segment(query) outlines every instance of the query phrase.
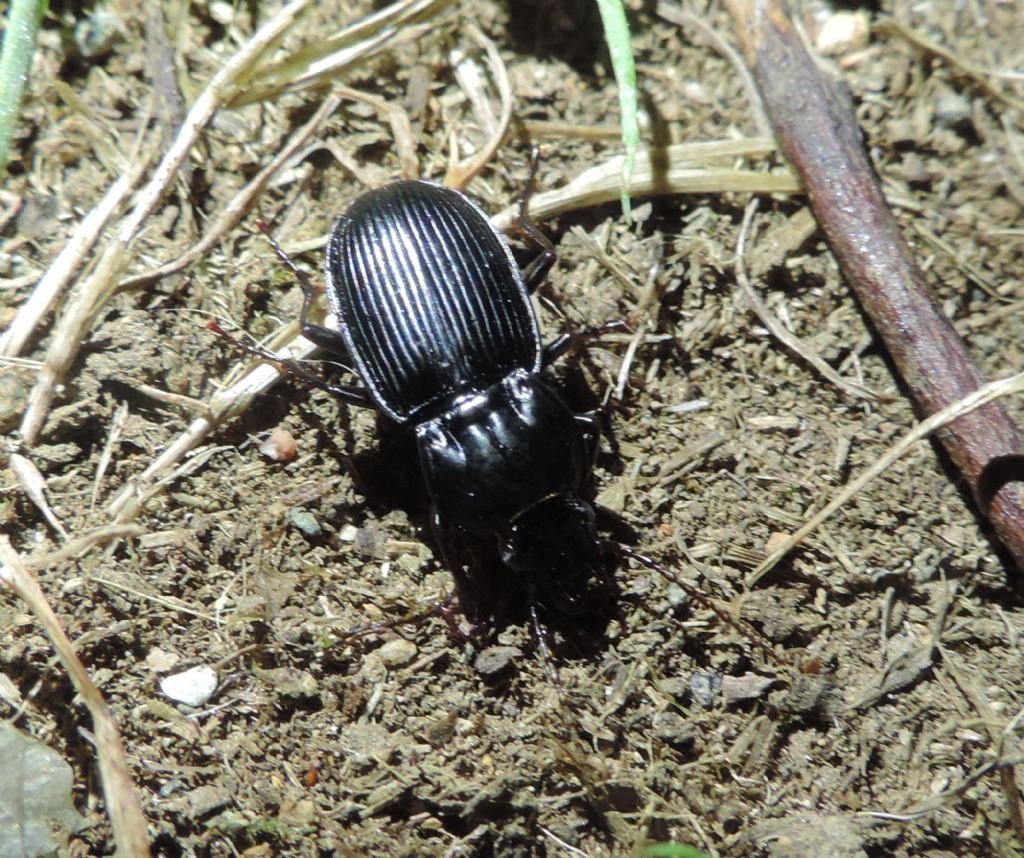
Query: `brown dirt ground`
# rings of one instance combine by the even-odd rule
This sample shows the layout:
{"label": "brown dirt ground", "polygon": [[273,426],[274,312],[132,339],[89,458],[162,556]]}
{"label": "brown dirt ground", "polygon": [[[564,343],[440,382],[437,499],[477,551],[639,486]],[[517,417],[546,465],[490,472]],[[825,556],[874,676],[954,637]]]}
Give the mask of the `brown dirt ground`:
{"label": "brown dirt ground", "polygon": [[[624,227],[614,204],[547,223],[562,259],[542,294],[545,334],[631,317],[652,260],[662,253],[652,331],[665,336],[640,348],[593,475],[596,495],[629,523],[636,545],[753,625],[772,647],[803,667],[793,673],[763,658],[755,642],[656,574],[626,562],[613,571],[620,594],[585,619],[549,616],[557,686],[539,652],[517,588],[474,643],[459,643],[429,607],[453,586],[431,539],[414,463],[368,412],[355,412],[288,379],[213,437],[193,469],[159,492],[140,518],[146,535],[44,571],[41,583],[119,719],[158,855],[628,855],[646,841],[687,843],[719,856],[1019,855],[1008,813],[1021,795],[991,764],[1020,758],[1024,611],[1009,567],[941,453],[924,443],[869,486],[756,590],[742,584],[775,533],[790,531],[913,425],[916,416],[818,233],[780,260],[763,239],[801,212],[801,199],[763,199],[754,250],[756,285],[789,328],[844,375],[895,398],[873,404],[839,391],[772,339],[735,290],[732,263],[745,198],[680,196],[643,202],[638,226]],[[884,185],[941,301],[990,378],[1024,370],[1024,153],[1022,116],[949,63],[917,51],[896,35],[880,34],[841,62]],[[112,299],[98,319],[32,456],[47,479],[54,511],[72,534],[107,523],[109,501],[188,425],[191,413],[145,394],[143,384],[205,401],[239,358],[203,327],[212,316],[262,336],[296,315],[301,293],[254,231],[255,213],[187,273]],[[78,9],[55,2],[40,47],[13,174],[4,183],[3,305],[16,307],[120,169],[116,158],[151,114],[168,121],[147,72],[143,21],[123,3],[109,6],[124,34],[99,58],[76,57],[70,34]],[[346,83],[402,105],[424,80],[430,95],[414,118],[423,175],[441,177],[453,122],[476,140],[447,52],[465,45],[469,18],[501,46],[522,118],[614,127],[618,108],[590,2],[477,4],[349,75]],[[736,70],[698,35],[664,22],[647,3],[631,11],[649,137],[693,141],[756,133]],[[140,240],[133,271],[176,257],[319,102],[309,93],[222,114]],[[0,670],[24,698],[17,724],[58,749],[75,768],[77,805],[89,821],[68,854],[107,855],[114,849],[88,736],[90,721],[24,604],[0,596]],[[1024,7],[1018,2],[920,4],[886,0],[881,10],[983,70],[1019,72],[998,85],[1021,96]],[[320,235],[364,185],[319,144],[291,165],[257,206],[286,245]],[[213,5],[166,4],[186,103],[270,4]],[[346,102],[320,134],[376,182],[398,175],[390,128],[369,107]],[[619,370],[624,345],[605,342],[554,371],[577,408],[601,402]],[[55,546],[54,534],[5,470],[0,525],[22,552]],[[540,185],[551,188],[615,151],[615,143],[546,138]],[[222,684],[200,711],[179,711],[159,693],[159,677],[195,664],[215,664]],[[494,212],[521,190],[528,148],[512,141],[471,189]],[[322,2],[288,41],[297,44],[367,10]],[[264,459],[254,442],[275,425],[291,430],[299,457],[285,466]],[[19,410],[33,366],[3,366],[8,409]],[[487,646],[509,646],[506,671],[489,677],[476,655]],[[730,21],[716,2],[687,7],[727,39]],[[578,226],[626,272],[627,287],[570,231]],[[128,416],[102,479],[95,476],[120,404]],[[353,638],[350,632],[410,613],[422,619]],[[315,517],[314,536],[296,527],[297,512]],[[25,356],[42,358],[46,335]],[[1006,405],[1024,424],[1024,403]]]}

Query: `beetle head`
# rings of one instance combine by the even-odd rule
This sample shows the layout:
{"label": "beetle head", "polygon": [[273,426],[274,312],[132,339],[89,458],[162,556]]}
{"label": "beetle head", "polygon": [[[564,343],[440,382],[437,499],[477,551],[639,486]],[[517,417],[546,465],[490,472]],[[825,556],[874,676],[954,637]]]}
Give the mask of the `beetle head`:
{"label": "beetle head", "polygon": [[577,497],[558,495],[544,500],[518,516],[506,533],[501,545],[501,555],[504,563],[538,588],[564,612],[573,613],[583,609],[582,598],[592,577],[598,561],[598,540],[593,509]]}

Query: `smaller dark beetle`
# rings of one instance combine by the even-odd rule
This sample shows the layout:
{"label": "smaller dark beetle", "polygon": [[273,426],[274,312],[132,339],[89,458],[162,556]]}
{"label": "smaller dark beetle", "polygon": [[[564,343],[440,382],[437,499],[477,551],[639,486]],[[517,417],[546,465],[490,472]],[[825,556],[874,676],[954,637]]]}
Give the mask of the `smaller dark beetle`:
{"label": "smaller dark beetle", "polygon": [[593,509],[578,496],[591,470],[598,437],[596,421],[589,414],[573,414],[539,375],[543,368],[586,334],[562,337],[543,347],[530,295],[556,260],[552,247],[521,214],[521,225],[546,249],[521,273],[505,240],[476,205],[459,192],[421,181],[402,181],[362,195],[336,222],[326,252],[326,294],[339,323],[338,333],[306,321],[313,295],[308,286],[302,317],[302,333],[324,349],[350,358],[365,387],[331,388],[338,396],[351,403],[371,405],[400,425],[413,427],[424,477],[434,507],[435,523],[480,540],[497,539],[503,563],[523,576],[527,586],[572,597],[591,577],[599,556]]}

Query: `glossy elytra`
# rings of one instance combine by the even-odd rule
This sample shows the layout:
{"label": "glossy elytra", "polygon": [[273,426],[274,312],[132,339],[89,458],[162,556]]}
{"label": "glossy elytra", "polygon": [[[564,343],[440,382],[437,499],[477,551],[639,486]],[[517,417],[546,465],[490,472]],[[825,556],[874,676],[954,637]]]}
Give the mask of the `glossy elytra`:
{"label": "glossy elytra", "polygon": [[556,260],[551,246],[521,214],[522,227],[543,246],[543,253],[521,273],[506,241],[474,203],[457,191],[421,181],[401,181],[359,197],[336,222],[326,251],[325,286],[330,307],[338,319],[338,332],[310,323],[306,317],[313,294],[307,289],[302,332],[322,348],[350,359],[364,386],[333,389],[347,402],[370,404],[397,423],[414,429],[422,470],[438,524],[479,540],[496,539],[503,562],[540,591],[570,593],[590,578],[598,557],[593,509],[578,496],[589,475],[597,442],[597,423],[590,414],[573,414],[541,374],[544,367],[585,335],[560,337],[543,347],[530,295]]}

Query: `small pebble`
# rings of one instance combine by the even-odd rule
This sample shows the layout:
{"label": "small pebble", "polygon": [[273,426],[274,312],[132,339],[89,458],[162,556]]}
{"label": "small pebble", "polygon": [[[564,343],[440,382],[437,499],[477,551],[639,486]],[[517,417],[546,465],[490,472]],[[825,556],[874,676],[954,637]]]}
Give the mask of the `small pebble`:
{"label": "small pebble", "polygon": [[76,24],[74,31],[74,42],[81,56],[86,59],[92,59],[108,53],[116,43],[124,38],[125,26],[117,15],[97,7],[89,16]]}
{"label": "small pebble", "polygon": [[830,677],[821,675],[802,675],[794,677],[791,688],[781,696],[776,705],[780,712],[786,715],[800,717],[810,720],[828,721],[837,716],[845,706],[844,698],[838,687]]}
{"label": "small pebble", "polygon": [[855,11],[842,11],[831,14],[822,25],[816,41],[817,50],[824,55],[838,56],[856,50],[860,50],[867,46],[870,34],[870,21],[866,12],[859,10]]}
{"label": "small pebble", "polygon": [[212,696],[217,688],[217,674],[210,666],[201,665],[177,674],[166,677],[160,681],[161,691],[171,700],[193,707],[204,705]]}
{"label": "small pebble", "polygon": [[722,680],[721,686],[724,700],[726,707],[743,701],[762,697],[774,682],[774,678],[761,676],[753,673],[747,673],[741,676],[725,676]]}
{"label": "small pebble", "polygon": [[673,745],[693,745],[697,734],[696,728],[685,718],[676,712],[669,710],[655,714],[652,720],[653,733],[655,737]]}
{"label": "small pebble", "polygon": [[322,527],[314,514],[302,508],[291,508],[288,513],[288,518],[293,525],[308,537],[315,538],[322,535]]}
{"label": "small pebble", "polygon": [[788,532],[773,531],[764,542],[763,549],[766,554],[772,554],[775,550],[789,539],[790,535]]}
{"label": "small pebble", "polygon": [[387,642],[377,650],[377,654],[385,666],[389,668],[399,667],[407,664],[413,660],[417,654],[418,650],[415,644],[402,638],[396,638]]}
{"label": "small pebble", "polygon": [[255,671],[259,678],[271,686],[276,694],[281,697],[297,699],[308,699],[316,697],[319,693],[318,683],[313,675],[306,671],[288,667],[281,667]]}
{"label": "small pebble", "polygon": [[492,646],[479,653],[474,662],[474,667],[479,674],[486,677],[494,677],[509,669],[516,659],[522,656],[522,651],[516,646]]}
{"label": "small pebble", "polygon": [[660,680],[657,685],[658,690],[679,700],[684,699],[687,695],[689,691],[689,681],[683,677],[674,676],[672,677],[666,677]]}
{"label": "small pebble", "polygon": [[221,0],[217,0],[209,4],[209,14],[215,21],[223,26],[227,27],[233,22],[235,15],[235,10],[233,4]]}
{"label": "small pebble", "polygon": [[701,672],[692,674],[689,679],[689,688],[695,700],[706,709],[713,706],[722,686],[722,675],[717,673],[705,673]]}
{"label": "small pebble", "polygon": [[951,90],[946,90],[938,95],[934,101],[934,113],[937,123],[942,126],[951,127],[971,119],[972,107],[970,100],[961,93]]}
{"label": "small pebble", "polygon": [[684,589],[674,582],[670,582],[666,589],[666,596],[670,606],[674,609],[686,606],[689,602],[689,597]]}
{"label": "small pebble", "polygon": [[173,668],[179,662],[179,656],[175,653],[167,652],[155,647],[150,650],[145,659],[145,665],[149,670],[162,673]]}
{"label": "small pebble", "polygon": [[287,462],[295,458],[297,454],[297,445],[295,439],[289,431],[280,427],[276,427],[270,431],[267,437],[260,443],[258,448],[260,453],[275,462]]}
{"label": "small pebble", "polygon": [[0,375],[0,431],[6,431],[14,427],[19,421],[25,407],[29,392],[29,386],[23,378],[12,372],[5,372]]}

